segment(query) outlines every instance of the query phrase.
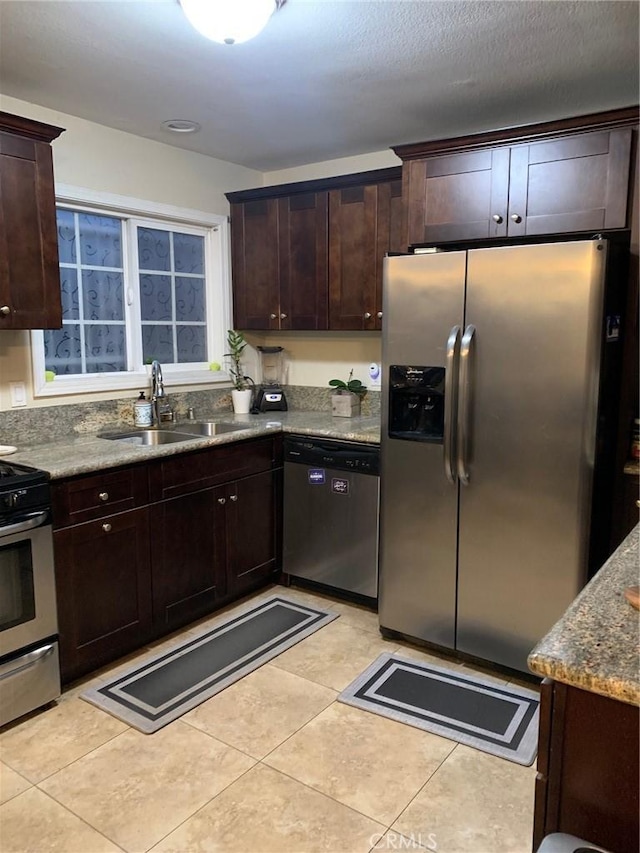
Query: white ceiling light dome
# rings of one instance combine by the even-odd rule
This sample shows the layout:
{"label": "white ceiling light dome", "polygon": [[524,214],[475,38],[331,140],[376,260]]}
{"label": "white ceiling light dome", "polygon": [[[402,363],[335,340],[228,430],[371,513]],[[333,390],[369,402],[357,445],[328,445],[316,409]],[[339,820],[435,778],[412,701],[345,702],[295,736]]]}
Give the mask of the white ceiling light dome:
{"label": "white ceiling light dome", "polygon": [[282,6],[286,0],[178,0],[187,18],[194,28],[206,37],[219,43],[232,44],[245,42],[259,34],[266,25],[274,11]]}

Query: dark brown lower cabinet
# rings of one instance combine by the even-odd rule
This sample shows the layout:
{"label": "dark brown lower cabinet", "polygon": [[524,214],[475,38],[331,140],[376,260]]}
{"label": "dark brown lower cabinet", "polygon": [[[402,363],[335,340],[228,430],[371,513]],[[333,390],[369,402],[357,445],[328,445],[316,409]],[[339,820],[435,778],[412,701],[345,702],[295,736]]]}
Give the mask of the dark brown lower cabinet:
{"label": "dark brown lower cabinet", "polygon": [[270,471],[254,475],[223,487],[225,502],[227,549],[227,580],[229,592],[235,595],[242,594],[268,581],[276,570],[278,562],[277,557],[279,550],[278,508],[281,502],[280,471]]}
{"label": "dark brown lower cabinet", "polygon": [[62,682],[68,682],[139,647],[149,640],[152,632],[151,577],[149,542],[149,510],[141,508],[55,531],[54,539]]}
{"label": "dark brown lower cabinet", "polygon": [[[62,680],[66,683],[194,620],[269,582],[281,566],[281,469],[279,439],[258,439],[154,462],[56,482],[53,493],[55,527],[54,540]],[[113,513],[115,506],[126,511]],[[148,481],[152,481],[151,502]]]}
{"label": "dark brown lower cabinet", "polygon": [[635,706],[557,682],[546,679],[542,683],[538,765],[536,782],[533,851],[537,850],[544,836],[555,832],[569,833],[615,853],[630,853],[639,849],[639,709]]}
{"label": "dark brown lower cabinet", "polygon": [[151,507],[152,529],[151,545],[154,630],[159,634],[166,633],[212,611],[226,592],[224,511],[218,500],[218,489],[213,488],[158,503]]}

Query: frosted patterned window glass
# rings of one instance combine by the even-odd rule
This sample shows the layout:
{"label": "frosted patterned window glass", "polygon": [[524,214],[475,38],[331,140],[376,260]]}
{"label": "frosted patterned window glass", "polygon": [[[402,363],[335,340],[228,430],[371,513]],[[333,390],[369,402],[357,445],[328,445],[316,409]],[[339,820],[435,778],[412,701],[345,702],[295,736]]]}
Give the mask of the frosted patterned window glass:
{"label": "frosted patterned window glass", "polygon": [[59,375],[82,373],[82,345],[79,325],[71,323],[65,323],[62,329],[44,332],[45,361],[47,370],[54,370]]}
{"label": "frosted patterned window glass", "polygon": [[91,214],[59,208],[57,212],[57,224],[63,318],[63,329],[44,332],[45,368],[61,375],[123,371],[127,370],[126,333],[124,307],[124,275],[122,245],[123,221],[117,217]]}
{"label": "frosted patterned window glass", "polygon": [[162,271],[171,269],[170,246],[170,232],[154,229],[139,227],[138,235],[139,266],[141,270],[149,270]]}
{"label": "frosted patterned window glass", "polygon": [[162,275],[140,274],[140,289],[141,317],[142,321],[170,321],[172,317],[172,296],[171,277]]}
{"label": "frosted patterned window glass", "polygon": [[206,325],[206,297],[204,251],[204,236],[138,226],[138,246],[140,299],[144,361],[155,359],[167,363],[191,363],[208,361]]}
{"label": "frosted patterned window glass", "polygon": [[[216,227],[185,224],[154,216],[107,211],[85,205],[79,203],[77,209],[58,207],[56,211],[63,327],[59,330],[46,330],[40,333],[44,344],[44,369],[62,377],[87,376],[86,384],[68,382],[66,388],[133,387],[130,377],[103,377],[97,382],[94,377],[101,374],[141,373],[145,362],[156,359],[166,366],[206,367],[213,354],[208,351],[213,343],[222,357],[221,323],[209,326],[215,308],[226,305],[219,271],[209,275],[207,265],[209,240],[212,247],[220,240],[209,236]],[[34,348],[34,365],[42,372],[41,350]],[[170,371],[166,375],[180,376],[179,370]]]}
{"label": "frosted patterned window glass", "polygon": [[121,220],[113,217],[101,216],[78,213],[81,262],[83,266],[96,266],[116,268],[122,269],[121,236]]}

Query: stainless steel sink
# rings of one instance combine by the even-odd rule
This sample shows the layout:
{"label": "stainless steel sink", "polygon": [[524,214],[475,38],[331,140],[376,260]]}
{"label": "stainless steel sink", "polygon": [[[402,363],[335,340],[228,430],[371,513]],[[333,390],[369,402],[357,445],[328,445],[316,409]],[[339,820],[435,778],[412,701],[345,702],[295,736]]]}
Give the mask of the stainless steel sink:
{"label": "stainless steel sink", "polygon": [[177,431],[156,429],[148,429],[100,435],[99,438],[141,446],[153,446],[183,442],[187,442],[195,440],[200,436],[189,434],[184,434]]}
{"label": "stainless steel sink", "polygon": [[245,429],[251,428],[251,425],[240,424],[212,421],[196,421],[189,423],[180,425],[177,429],[182,432],[190,433],[194,433],[200,436],[213,436]]}

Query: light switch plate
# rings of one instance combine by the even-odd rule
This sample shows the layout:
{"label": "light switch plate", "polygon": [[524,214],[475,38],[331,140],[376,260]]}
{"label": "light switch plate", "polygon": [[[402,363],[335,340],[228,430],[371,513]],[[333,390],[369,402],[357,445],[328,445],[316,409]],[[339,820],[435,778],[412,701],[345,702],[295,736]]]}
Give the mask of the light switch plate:
{"label": "light switch plate", "polygon": [[27,405],[26,394],[26,390],[24,382],[9,382],[10,390],[11,408],[24,407]]}

